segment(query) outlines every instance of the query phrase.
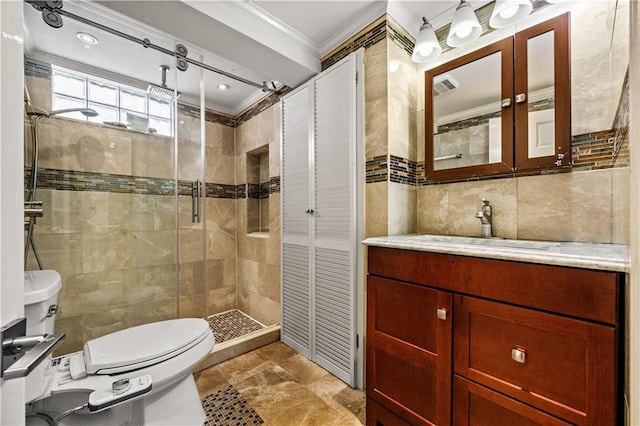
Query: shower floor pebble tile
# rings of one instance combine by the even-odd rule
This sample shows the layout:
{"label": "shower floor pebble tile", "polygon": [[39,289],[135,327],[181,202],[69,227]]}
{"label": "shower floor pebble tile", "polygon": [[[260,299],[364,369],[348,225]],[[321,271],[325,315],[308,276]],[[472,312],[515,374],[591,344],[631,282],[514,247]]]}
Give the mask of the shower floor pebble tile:
{"label": "shower floor pebble tile", "polygon": [[[280,426],[316,425],[329,426],[353,425],[358,426],[364,424],[365,402],[364,392],[350,387],[340,380],[282,343],[276,342],[202,371],[196,374],[196,383],[202,398],[220,392],[226,392],[231,385],[246,403],[248,408],[255,410],[265,425]],[[230,425],[258,424],[224,419],[229,423],[206,423],[209,424]]]}
{"label": "shower floor pebble tile", "polygon": [[239,310],[232,310],[230,311],[209,316],[207,320],[212,331],[215,337],[216,343],[221,343],[262,329],[266,327]]}

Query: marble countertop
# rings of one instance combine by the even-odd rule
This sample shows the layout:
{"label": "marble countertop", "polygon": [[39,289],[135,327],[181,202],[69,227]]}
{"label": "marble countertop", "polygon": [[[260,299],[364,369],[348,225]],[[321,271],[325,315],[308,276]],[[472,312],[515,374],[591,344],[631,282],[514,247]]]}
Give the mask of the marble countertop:
{"label": "marble countertop", "polygon": [[629,272],[629,254],[627,245],[589,243],[519,240],[511,240],[496,238],[491,239],[437,235],[402,235],[398,236],[374,237],[363,240],[363,244],[370,246],[384,247],[486,258],[592,269],[621,272]]}

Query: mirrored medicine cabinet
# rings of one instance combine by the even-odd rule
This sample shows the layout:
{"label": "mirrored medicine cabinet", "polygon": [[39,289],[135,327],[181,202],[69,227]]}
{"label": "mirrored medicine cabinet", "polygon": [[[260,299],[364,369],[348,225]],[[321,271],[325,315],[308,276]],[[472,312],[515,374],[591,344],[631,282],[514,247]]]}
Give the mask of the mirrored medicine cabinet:
{"label": "mirrored medicine cabinet", "polygon": [[571,115],[569,31],[569,14],[567,13],[517,33],[512,37],[499,41],[427,71],[425,75],[425,171],[427,180],[437,180],[467,178],[571,165]]}

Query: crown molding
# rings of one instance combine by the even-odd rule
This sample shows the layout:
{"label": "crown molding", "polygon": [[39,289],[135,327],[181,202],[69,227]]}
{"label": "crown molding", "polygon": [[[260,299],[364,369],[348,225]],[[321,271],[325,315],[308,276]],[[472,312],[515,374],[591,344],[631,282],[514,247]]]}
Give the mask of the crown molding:
{"label": "crown molding", "polygon": [[323,57],[339,46],[347,40],[387,12],[387,2],[379,2],[379,5],[369,10],[342,30],[336,34],[320,46],[319,57]]}
{"label": "crown molding", "polygon": [[400,26],[415,39],[419,31],[422,21],[421,16],[417,16],[411,12],[397,0],[390,0],[388,3],[387,12],[394,20]]}

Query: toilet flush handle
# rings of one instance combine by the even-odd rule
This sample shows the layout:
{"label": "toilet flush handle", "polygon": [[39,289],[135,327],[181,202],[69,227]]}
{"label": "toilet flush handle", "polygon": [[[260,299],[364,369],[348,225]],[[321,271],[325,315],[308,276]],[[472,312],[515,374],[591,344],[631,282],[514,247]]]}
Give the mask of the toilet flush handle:
{"label": "toilet flush handle", "polygon": [[64,333],[46,334],[42,335],[26,336],[26,318],[21,318],[13,321],[0,329],[0,340],[2,343],[1,377],[6,380],[21,377],[25,377],[41,363],[65,337]]}

